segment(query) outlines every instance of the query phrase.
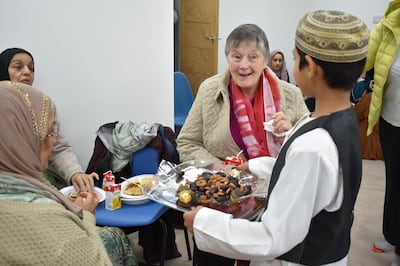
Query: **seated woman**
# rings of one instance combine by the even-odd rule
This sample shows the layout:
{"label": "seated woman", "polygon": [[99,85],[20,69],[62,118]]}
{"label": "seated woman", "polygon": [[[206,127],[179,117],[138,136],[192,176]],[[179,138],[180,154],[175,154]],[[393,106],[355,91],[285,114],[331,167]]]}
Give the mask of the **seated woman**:
{"label": "seated woman", "polygon": [[42,176],[42,172],[47,168],[49,159],[52,154],[52,149],[58,137],[58,130],[57,125],[54,121],[54,106],[50,98],[28,85],[3,80],[0,84],[0,159],[0,229],[2,236],[0,247],[0,257],[5,265],[22,265],[28,263],[34,265],[138,265],[129,241],[119,228],[102,228],[96,227],[94,214],[98,201],[91,193],[82,192],[73,203],[55,188]]}
{"label": "seated woman", "polygon": [[[100,179],[96,173],[85,174],[66,137],[60,133],[60,135],[53,147],[52,156],[50,159],[48,168],[44,174],[47,179],[54,185],[59,188],[70,184],[74,186],[76,191],[91,191],[94,183],[93,179]],[[32,85],[34,81],[35,71],[35,66],[33,57],[31,53],[21,48],[9,48],[0,53],[0,81],[9,80],[9,81],[25,83],[25,84]],[[57,116],[55,116],[55,120],[58,121]]]}

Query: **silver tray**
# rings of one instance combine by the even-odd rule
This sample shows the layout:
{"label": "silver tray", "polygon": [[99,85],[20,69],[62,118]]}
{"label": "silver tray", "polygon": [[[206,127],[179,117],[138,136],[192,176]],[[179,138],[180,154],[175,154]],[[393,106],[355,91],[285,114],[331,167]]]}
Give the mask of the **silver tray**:
{"label": "silver tray", "polygon": [[[211,170],[211,166],[208,162],[200,160],[191,160],[165,170],[159,171],[160,173],[156,175],[152,182],[147,185],[143,188],[143,193],[154,201],[179,211],[185,212],[193,208],[185,208],[177,205],[177,196],[176,192],[179,186],[187,182],[187,180],[192,181],[196,180],[198,176],[204,172],[218,172]],[[201,204],[204,206],[222,211],[227,213],[231,213],[235,218],[242,218],[251,219],[257,215],[263,208],[265,204],[264,202],[251,197],[242,201],[239,203],[221,204],[217,203],[205,204]],[[258,179],[248,173],[246,174],[241,174],[240,178],[242,185],[243,183],[251,184],[253,192],[257,190]],[[182,171],[184,174],[182,179],[178,177]]]}

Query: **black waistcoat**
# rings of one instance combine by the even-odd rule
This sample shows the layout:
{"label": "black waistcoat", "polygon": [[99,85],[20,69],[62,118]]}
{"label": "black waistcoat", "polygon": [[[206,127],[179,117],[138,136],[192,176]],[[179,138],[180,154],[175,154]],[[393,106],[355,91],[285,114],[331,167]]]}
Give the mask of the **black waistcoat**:
{"label": "black waistcoat", "polygon": [[347,255],[350,245],[350,231],[353,220],[353,209],[360,185],[362,172],[362,166],[361,151],[358,124],[353,108],[349,108],[329,115],[317,118],[304,125],[295,132],[287,141],[282,148],[273,169],[269,189],[269,195],[278,181],[280,172],[284,165],[286,153],[288,148],[295,138],[303,134],[316,128],[323,128],[327,130],[338,148],[339,158],[339,162],[343,171],[343,185],[344,193],[342,205],[337,211],[333,212],[322,211],[312,218],[309,231],[304,240],[290,251],[278,258],[282,260],[298,263],[305,265],[320,265],[338,261]]}

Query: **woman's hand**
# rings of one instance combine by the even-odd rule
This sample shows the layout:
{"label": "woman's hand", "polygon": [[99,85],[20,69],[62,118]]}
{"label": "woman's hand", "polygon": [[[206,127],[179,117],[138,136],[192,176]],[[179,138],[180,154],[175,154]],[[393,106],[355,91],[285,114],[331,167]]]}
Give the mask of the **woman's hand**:
{"label": "woman's hand", "polygon": [[211,166],[211,170],[220,171],[227,173],[229,173],[231,170],[233,166],[234,165],[227,164],[226,165],[224,161],[216,161],[218,162],[214,162]]}
{"label": "woman's hand", "polygon": [[184,221],[184,225],[188,230],[189,232],[193,234],[193,225],[195,217],[197,213],[203,206],[197,206],[194,210],[185,212],[183,215]]}
{"label": "woman's hand", "polygon": [[274,125],[274,132],[279,134],[287,131],[291,129],[293,126],[290,121],[289,119],[282,111],[275,113],[272,117],[274,120],[273,127]]}
{"label": "woman's hand", "polygon": [[81,207],[82,209],[90,212],[94,214],[95,214],[96,208],[98,204],[98,200],[96,196],[95,198],[92,193],[88,192],[80,192],[78,195],[78,196],[74,202],[77,206]]}
{"label": "woman's hand", "polygon": [[248,161],[247,161],[242,164],[236,167],[237,169],[241,171],[250,172],[249,166],[248,165]]}
{"label": "woman's hand", "polygon": [[[291,129],[293,127],[290,121],[286,115],[282,112],[278,112],[271,117],[274,119],[273,124],[274,129],[274,133],[279,134],[284,133]],[[283,137],[277,137],[278,142],[282,144],[283,143],[285,139],[285,135],[281,136]]]}
{"label": "woman's hand", "polygon": [[75,173],[71,178],[71,182],[74,187],[74,188],[77,193],[82,192],[91,192],[93,191],[94,183],[94,179],[95,177],[99,181],[99,177],[97,173],[93,172],[91,174],[87,174],[80,172],[79,173]]}

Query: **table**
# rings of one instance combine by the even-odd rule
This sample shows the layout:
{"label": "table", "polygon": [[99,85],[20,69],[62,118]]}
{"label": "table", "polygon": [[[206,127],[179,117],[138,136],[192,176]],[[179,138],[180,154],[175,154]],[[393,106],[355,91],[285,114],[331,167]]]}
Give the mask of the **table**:
{"label": "table", "polygon": [[130,205],[123,203],[121,208],[116,210],[109,210],[105,209],[105,200],[97,205],[96,212],[96,224],[102,226],[110,226],[127,228],[132,227],[138,227],[150,225],[156,222],[160,222],[163,231],[162,244],[162,248],[160,258],[160,266],[164,266],[166,248],[167,234],[167,228],[165,222],[160,218],[169,208],[163,205],[153,201],[150,201],[144,204],[138,205]]}

